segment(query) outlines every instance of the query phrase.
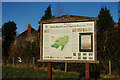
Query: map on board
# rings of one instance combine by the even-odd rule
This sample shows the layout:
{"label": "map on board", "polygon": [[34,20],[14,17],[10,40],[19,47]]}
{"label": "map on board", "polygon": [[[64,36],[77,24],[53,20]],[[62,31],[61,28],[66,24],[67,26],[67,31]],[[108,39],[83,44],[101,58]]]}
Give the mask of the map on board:
{"label": "map on board", "polygon": [[[53,23],[43,24],[43,53],[42,52],[43,56],[43,60],[92,60],[96,59],[93,57],[95,56],[94,53],[94,44],[95,46],[94,41],[94,23],[93,21],[91,22],[79,22],[63,23]],[[88,35],[89,34],[91,35]],[[93,51],[90,51],[91,50]]]}
{"label": "map on board", "polygon": [[51,45],[51,47],[56,48],[56,49],[60,47],[61,45],[61,52],[63,50],[65,46],[68,42],[69,40],[68,36],[63,36],[65,37],[61,37],[57,39],[53,45]]}

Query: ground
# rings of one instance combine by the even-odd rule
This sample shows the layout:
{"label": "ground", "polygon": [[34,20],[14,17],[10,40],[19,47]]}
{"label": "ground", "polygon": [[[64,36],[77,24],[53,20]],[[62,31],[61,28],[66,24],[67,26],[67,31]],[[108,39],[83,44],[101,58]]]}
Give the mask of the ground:
{"label": "ground", "polygon": [[[10,66],[3,66],[2,69],[3,70],[2,75],[3,80],[5,79],[3,78],[34,78],[37,79],[35,78],[42,79],[47,79],[47,71],[46,71],[42,69],[25,68],[18,68]],[[79,74],[77,73],[72,73],[58,72],[52,72],[52,78],[54,79],[63,78],[67,78],[72,79],[70,78],[74,79],[78,79],[79,77],[78,78]]]}
{"label": "ground", "polygon": [[[2,80],[9,80],[11,80],[10,79],[10,78],[14,78],[15,79],[11,79],[12,80],[20,80],[18,79],[22,80],[20,79],[23,78],[26,80],[31,80],[29,79],[34,80],[47,80],[47,68],[46,70],[38,68],[37,69],[31,68],[33,67],[29,68],[25,67],[26,68],[21,67],[17,67],[13,66],[15,67],[9,66],[3,66],[2,69]],[[80,77],[80,74],[76,72],[67,72],[67,73],[59,71],[53,71],[52,74],[52,80],[85,80],[85,79],[84,77]],[[100,77],[101,78],[96,80],[120,80],[120,76],[116,77],[114,74],[114,76],[112,75],[110,76],[106,75],[102,75],[101,73]],[[95,80],[95,78],[90,78],[90,80]]]}

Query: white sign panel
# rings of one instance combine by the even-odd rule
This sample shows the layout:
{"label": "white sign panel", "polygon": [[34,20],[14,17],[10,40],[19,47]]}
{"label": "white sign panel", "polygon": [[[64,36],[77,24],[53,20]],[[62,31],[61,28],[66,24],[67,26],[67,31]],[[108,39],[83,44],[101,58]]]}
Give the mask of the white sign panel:
{"label": "white sign panel", "polygon": [[94,55],[95,57],[94,50],[94,21],[89,21],[91,22],[79,22],[63,23],[55,23],[43,24],[43,60],[93,60],[95,59]]}

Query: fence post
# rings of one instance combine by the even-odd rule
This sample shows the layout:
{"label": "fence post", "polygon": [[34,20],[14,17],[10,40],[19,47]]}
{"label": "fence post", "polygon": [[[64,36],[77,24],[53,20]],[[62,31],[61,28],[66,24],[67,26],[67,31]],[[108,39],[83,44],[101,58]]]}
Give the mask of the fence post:
{"label": "fence post", "polygon": [[65,74],[67,71],[67,62],[65,62]]}
{"label": "fence post", "polygon": [[35,58],[33,56],[33,66],[34,64]]}
{"label": "fence post", "polygon": [[13,68],[14,66],[14,56],[13,58]]}
{"label": "fence post", "polygon": [[109,75],[111,75],[111,61],[109,59]]}

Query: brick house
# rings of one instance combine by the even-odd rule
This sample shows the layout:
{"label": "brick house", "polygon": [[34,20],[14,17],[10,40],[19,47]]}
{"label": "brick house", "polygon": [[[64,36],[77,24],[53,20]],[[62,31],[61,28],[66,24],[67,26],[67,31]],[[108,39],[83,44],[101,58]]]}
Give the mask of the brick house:
{"label": "brick house", "polygon": [[26,30],[15,38],[16,39],[12,41],[14,42],[12,42],[10,47],[9,54],[10,55],[14,53],[20,56],[20,53],[22,53],[22,50],[26,47],[25,43],[27,42],[31,42],[31,43],[39,39],[38,33],[36,29],[35,31],[35,29],[31,27],[31,24],[28,24],[28,29]]}

